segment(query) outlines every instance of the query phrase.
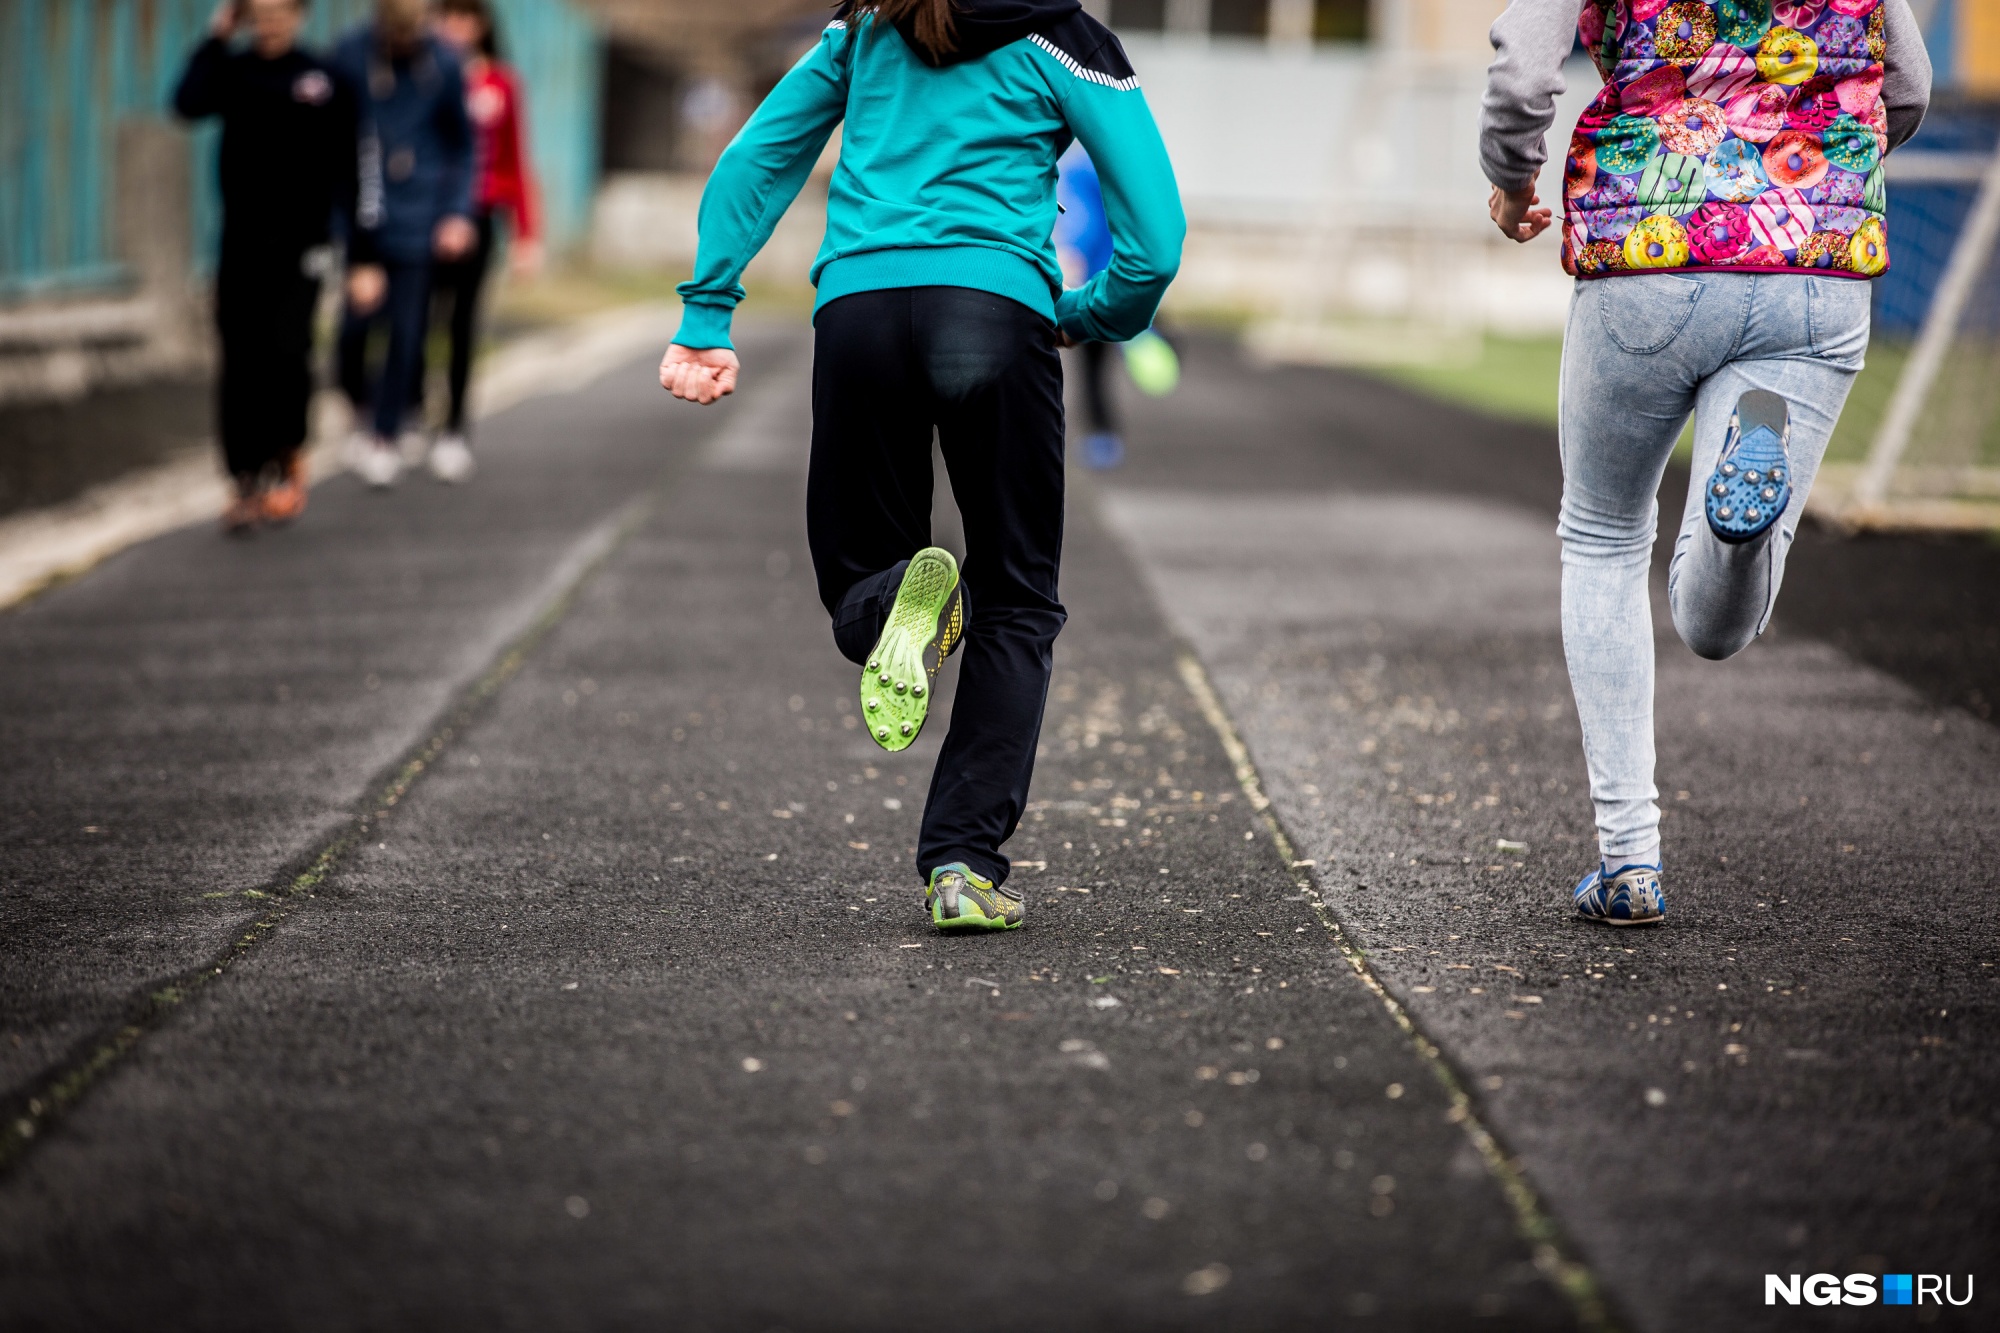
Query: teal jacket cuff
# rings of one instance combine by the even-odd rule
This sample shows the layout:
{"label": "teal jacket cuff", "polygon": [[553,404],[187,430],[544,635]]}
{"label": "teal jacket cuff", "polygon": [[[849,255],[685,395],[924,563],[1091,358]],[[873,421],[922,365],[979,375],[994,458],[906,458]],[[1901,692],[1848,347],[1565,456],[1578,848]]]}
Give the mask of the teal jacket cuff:
{"label": "teal jacket cuff", "polygon": [[734,348],[730,337],[734,306],[689,301],[683,304],[683,319],[672,342],[691,349]]}
{"label": "teal jacket cuff", "polygon": [[1055,322],[1059,331],[1065,335],[1078,340],[1089,340],[1089,335],[1083,321],[1084,308],[1082,293],[1079,289],[1066,289],[1057,299],[1055,305]]}

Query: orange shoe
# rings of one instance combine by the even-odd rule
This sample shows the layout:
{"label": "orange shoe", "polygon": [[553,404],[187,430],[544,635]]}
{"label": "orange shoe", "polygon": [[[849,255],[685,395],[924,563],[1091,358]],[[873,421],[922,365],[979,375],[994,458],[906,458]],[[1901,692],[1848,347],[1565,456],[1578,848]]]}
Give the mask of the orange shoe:
{"label": "orange shoe", "polygon": [[308,489],[305,478],[303,451],[296,451],[289,456],[284,466],[282,479],[261,494],[261,514],[266,521],[277,524],[287,523],[300,517],[307,507]]}

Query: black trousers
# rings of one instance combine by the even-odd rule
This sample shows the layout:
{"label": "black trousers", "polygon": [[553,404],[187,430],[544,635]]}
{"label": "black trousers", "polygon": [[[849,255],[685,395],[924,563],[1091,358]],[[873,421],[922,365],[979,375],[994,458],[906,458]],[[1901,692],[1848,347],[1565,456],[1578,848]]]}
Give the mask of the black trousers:
{"label": "black trousers", "polygon": [[919,840],[918,871],[960,860],[999,883],[1010,865],[1000,849],[1016,829],[1026,803],[1051,672],[1053,643],[1067,617],[1057,595],[1065,492],[1062,370],[1052,323],[1018,302],[969,288],[925,287],[856,293],[827,304],[816,316],[812,445],[808,491],[809,540],[821,599],[833,617],[835,643],[852,662],[863,663],[883,627],[909,557],[931,542],[932,442],[935,431],[963,517],[967,548],[962,573],[968,616],[950,728],[934,773]]}
{"label": "black trousers", "polygon": [[[471,365],[476,351],[477,325],[480,299],[493,254],[494,225],[491,213],[481,213],[476,220],[477,242],[473,249],[456,261],[434,263],[431,272],[433,321],[437,320],[439,303],[449,305],[447,328],[449,336],[448,369],[449,402],[446,429],[452,433],[462,433]],[[415,389],[421,397],[421,375]]]}
{"label": "black trousers", "polygon": [[[355,408],[357,416],[370,415],[376,435],[393,440],[407,418],[415,387],[421,383],[430,291],[430,259],[410,261],[386,260],[387,292],[381,305],[366,314],[346,307],[338,339],[338,367],[341,387]],[[379,377],[372,382],[368,363],[370,336],[379,325],[387,328],[387,344]]]}
{"label": "black trousers", "polygon": [[1114,349],[1107,343],[1092,341],[1083,343],[1080,349],[1085,369],[1086,401],[1090,429],[1094,433],[1116,433],[1119,429],[1108,364],[1114,358]]}
{"label": "black trousers", "polygon": [[218,432],[228,470],[237,477],[253,477],[305,443],[313,384],[310,360],[319,280],[302,272],[303,252],[289,247],[263,248],[224,242],[218,264],[216,314],[222,352],[217,384]]}

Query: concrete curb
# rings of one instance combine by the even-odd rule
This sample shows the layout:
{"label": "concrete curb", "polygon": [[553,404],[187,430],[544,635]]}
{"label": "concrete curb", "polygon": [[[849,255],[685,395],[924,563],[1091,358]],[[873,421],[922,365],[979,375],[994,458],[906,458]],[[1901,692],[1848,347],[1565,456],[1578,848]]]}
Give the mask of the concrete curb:
{"label": "concrete curb", "polygon": [[[229,485],[217,470],[211,450],[202,450],[91,489],[73,501],[0,520],[0,611],[13,608],[49,588],[76,577],[125,548],[187,525],[213,521],[228,501]],[[472,405],[476,418],[489,417],[536,396],[577,391],[649,348],[664,349],[679,319],[678,306],[646,304],[615,309],[512,341],[489,356],[481,367]],[[342,430],[328,428],[338,413],[315,413],[320,428],[309,457],[309,473],[314,484],[347,468],[338,443]]]}

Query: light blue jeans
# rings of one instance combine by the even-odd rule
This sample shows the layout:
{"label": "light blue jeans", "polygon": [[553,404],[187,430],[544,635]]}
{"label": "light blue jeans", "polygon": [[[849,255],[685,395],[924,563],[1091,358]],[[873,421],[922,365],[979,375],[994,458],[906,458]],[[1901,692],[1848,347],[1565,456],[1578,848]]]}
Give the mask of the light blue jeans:
{"label": "light blue jeans", "polygon": [[[1567,663],[1579,715],[1602,856],[1608,865],[1660,861],[1654,726],[1655,648],[1648,576],[1658,522],[1658,488],[1682,426],[1693,412],[1693,480],[1670,566],[1667,597],[1679,636],[1701,657],[1722,660],[1745,648],[1768,624],[1797,522],[1854,376],[1862,367],[1870,330],[1869,283],[1839,277],[1702,273],[1620,276],[1577,283],[1568,318],[1561,369],[1560,438],[1565,485],[1559,527],[1562,546],[1562,626]],[[1750,388],[1776,392],[1789,404],[1792,497],[1779,523],[1756,541],[1732,547],[1713,536],[1703,514],[1703,484],[1716,464],[1736,402]]]}

